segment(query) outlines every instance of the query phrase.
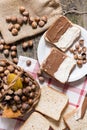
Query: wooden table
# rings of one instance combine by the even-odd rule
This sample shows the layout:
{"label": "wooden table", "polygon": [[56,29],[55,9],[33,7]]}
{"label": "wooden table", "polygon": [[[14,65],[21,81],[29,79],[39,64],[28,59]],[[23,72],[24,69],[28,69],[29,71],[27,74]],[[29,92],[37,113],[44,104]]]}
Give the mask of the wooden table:
{"label": "wooden table", "polygon": [[[87,4],[87,0],[60,0],[61,2],[62,7],[64,12],[67,12],[67,10],[69,14],[66,14],[67,17],[73,22],[79,25],[80,25],[86,29],[87,29]],[[30,40],[30,38],[27,38],[22,41],[19,41],[17,45],[17,51],[18,49],[17,53],[18,51],[18,56],[22,55],[23,56],[31,57],[35,59],[37,59],[37,49],[39,41],[43,33],[41,34],[40,34],[36,36],[31,38],[32,39],[34,44],[33,43],[33,47],[32,49],[28,49],[28,50],[24,52],[22,48],[22,42],[25,41]],[[72,13],[69,13],[69,11],[73,10],[72,11],[74,10],[76,12]],[[86,14],[82,14],[85,12]]]}

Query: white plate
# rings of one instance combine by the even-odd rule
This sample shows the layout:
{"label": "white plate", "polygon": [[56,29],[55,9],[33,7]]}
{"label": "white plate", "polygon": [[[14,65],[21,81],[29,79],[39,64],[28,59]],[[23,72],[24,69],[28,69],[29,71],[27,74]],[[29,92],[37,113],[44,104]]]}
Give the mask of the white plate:
{"label": "white plate", "polygon": [[[40,65],[41,65],[44,59],[49,55],[51,48],[52,47],[47,44],[46,43],[45,38],[44,40],[44,35],[43,35],[40,40],[39,43],[37,51],[38,60]],[[68,82],[72,82],[80,79],[86,75],[87,73],[87,63],[82,66],[84,67],[79,68],[77,65],[71,74],[68,80]],[[81,39],[84,39],[84,44],[87,48],[87,31],[83,28],[79,26],[78,26],[81,30]],[[74,55],[70,54],[70,53],[68,50],[67,54],[72,57]]]}

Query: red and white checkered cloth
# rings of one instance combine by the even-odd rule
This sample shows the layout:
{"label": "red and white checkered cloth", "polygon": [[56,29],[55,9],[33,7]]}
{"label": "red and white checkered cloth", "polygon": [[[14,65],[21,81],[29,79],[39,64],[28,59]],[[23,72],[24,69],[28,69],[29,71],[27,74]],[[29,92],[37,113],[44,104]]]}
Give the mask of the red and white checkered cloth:
{"label": "red and white checkered cloth", "polygon": [[[82,102],[87,91],[87,78],[85,77],[84,77],[78,81],[72,83],[68,83],[64,85],[63,85],[57,82],[52,80],[53,79],[46,79],[45,83],[39,86],[43,86],[42,87],[46,85],[49,85],[68,95],[69,99],[69,104],[73,106],[74,107],[78,107]],[[39,65],[37,61],[33,59],[21,56],[19,57],[19,61],[18,65],[28,72],[30,72],[37,81],[38,81],[37,74],[38,69],[39,71]],[[27,117],[20,118],[16,119],[8,119],[0,117],[0,130],[18,130],[21,125],[23,124]],[[30,59],[32,63],[31,66],[27,67],[26,64],[26,60],[27,60]]]}

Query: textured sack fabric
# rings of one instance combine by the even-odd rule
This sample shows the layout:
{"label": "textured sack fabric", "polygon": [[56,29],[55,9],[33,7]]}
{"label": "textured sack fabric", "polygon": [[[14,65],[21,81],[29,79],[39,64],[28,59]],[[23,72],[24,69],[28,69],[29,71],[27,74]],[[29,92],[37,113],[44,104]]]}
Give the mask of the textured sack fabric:
{"label": "textured sack fabric", "polygon": [[[28,37],[33,36],[46,30],[59,16],[60,15],[62,14],[62,8],[61,8],[59,0],[0,0],[0,27],[1,33],[6,43],[9,44],[21,39],[30,36]],[[45,23],[45,26],[41,28],[39,27],[36,28],[38,29],[32,29],[32,28],[29,24],[29,22],[26,26],[26,24],[22,26],[20,31],[19,31],[17,36],[12,36],[11,32],[8,29],[8,23],[6,23],[6,16],[15,16],[20,17],[18,16],[22,17],[22,16],[19,11],[19,7],[21,6],[24,6],[29,13],[29,15],[34,17],[36,16],[40,16],[40,17],[44,15],[46,15],[48,17],[48,21],[46,25]]]}

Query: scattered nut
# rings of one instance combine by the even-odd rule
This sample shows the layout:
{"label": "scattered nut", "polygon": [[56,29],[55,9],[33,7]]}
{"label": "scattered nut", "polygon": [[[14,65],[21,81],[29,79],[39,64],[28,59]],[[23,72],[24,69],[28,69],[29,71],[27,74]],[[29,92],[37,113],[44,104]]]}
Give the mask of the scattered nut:
{"label": "scattered nut", "polygon": [[13,58],[17,56],[17,52],[16,51],[12,51],[11,54],[12,59]]}
{"label": "scattered nut", "polygon": [[0,72],[1,74],[4,70],[4,68],[0,66]]}
{"label": "scattered nut", "polygon": [[9,70],[5,70],[4,73],[6,75],[8,75],[10,73]]}
{"label": "scattered nut", "polygon": [[40,21],[40,17],[36,16],[38,17],[34,17],[36,18],[32,21],[36,20],[35,21],[38,23]]}
{"label": "scattered nut", "polygon": [[1,44],[5,44],[5,43],[4,39],[2,39],[0,40]]}
{"label": "scattered nut", "polygon": [[17,47],[14,45],[12,46],[11,47],[11,51],[17,51]]}
{"label": "scattered nut", "polygon": [[11,18],[11,22],[14,23],[16,23],[17,19],[17,17],[16,16],[12,16]]}
{"label": "scattered nut", "polygon": [[25,11],[25,7],[23,6],[22,5],[19,9],[20,13],[23,13]]}
{"label": "scattered nut", "polygon": [[11,31],[13,36],[19,35],[18,34],[18,30],[15,28],[13,28],[12,31]]}
{"label": "scattered nut", "polygon": [[28,19],[25,15],[23,18],[24,23],[27,23]]}
{"label": "scattered nut", "polygon": [[20,24],[16,23],[14,26],[14,28],[17,28],[15,29],[20,30]]}
{"label": "scattered nut", "polygon": [[6,20],[7,23],[11,22],[11,18],[12,17],[8,16],[7,15]]}
{"label": "scattered nut", "polygon": [[25,51],[28,47],[28,42],[24,42],[22,45],[22,47]]}
{"label": "scattered nut", "polygon": [[30,106],[31,105],[33,104],[33,100],[31,99],[30,98],[28,102]]}
{"label": "scattered nut", "polygon": [[23,19],[20,17],[17,18],[17,23],[22,26],[23,22]]}
{"label": "scattered nut", "polygon": [[11,22],[8,27],[8,30],[11,31],[13,31],[11,30],[15,27],[14,26]]}
{"label": "scattered nut", "polygon": [[76,44],[75,47],[77,49],[79,49],[80,45],[79,47],[79,44]]}
{"label": "scattered nut", "polygon": [[33,42],[34,41],[30,40],[28,42],[29,47],[33,47]]}
{"label": "scattered nut", "polygon": [[11,73],[14,72],[14,67],[11,65],[10,64],[7,68]]}
{"label": "scattered nut", "polygon": [[6,66],[6,62],[2,61],[0,62],[0,66],[6,67],[4,66]]}
{"label": "scattered nut", "polygon": [[43,83],[45,81],[44,77],[40,76],[41,77],[38,77],[40,83]]}
{"label": "scattered nut", "polygon": [[45,24],[45,22],[41,20],[40,20],[38,24],[40,26],[38,27],[43,27]]}
{"label": "scattered nut", "polygon": [[29,24],[33,24],[31,23],[34,22],[34,20],[35,22],[34,17],[29,17]]}
{"label": "scattered nut", "polygon": [[0,51],[3,51],[4,47],[4,45],[0,44]]}
{"label": "scattered nut", "polygon": [[7,58],[9,55],[9,50],[7,49],[3,51],[4,54]]}
{"label": "scattered nut", "polygon": [[12,106],[12,111],[15,112],[17,111],[17,106],[15,105]]}
{"label": "scattered nut", "polygon": [[77,65],[81,67],[82,67],[83,61],[81,60],[77,60]]}
{"label": "scattered nut", "polygon": [[24,11],[23,14],[23,15],[28,17],[29,16],[29,12],[28,11]]}
{"label": "scattered nut", "polygon": [[43,21],[46,23],[47,21],[47,17],[46,16],[42,16],[41,19]]}
{"label": "scattered nut", "polygon": [[36,29],[37,28],[37,24],[34,20],[31,25],[33,29]]}
{"label": "scattered nut", "polygon": [[25,103],[22,104],[22,109],[24,110],[28,110],[30,108],[29,104]]}
{"label": "scattered nut", "polygon": [[5,98],[5,100],[9,101],[11,98],[11,96],[7,95]]}
{"label": "scattered nut", "polygon": [[26,63],[27,66],[30,66],[31,64],[31,60],[27,60]]}
{"label": "scattered nut", "polygon": [[14,58],[12,59],[13,63],[17,64],[18,62],[18,58]]}
{"label": "scattered nut", "polygon": [[79,43],[82,47],[84,44],[84,40],[83,39],[79,41]]}

